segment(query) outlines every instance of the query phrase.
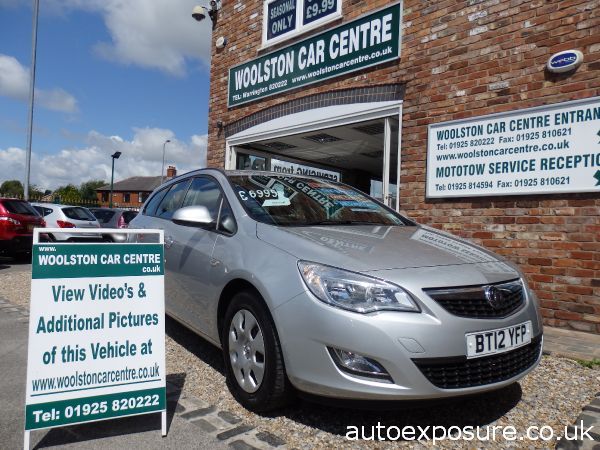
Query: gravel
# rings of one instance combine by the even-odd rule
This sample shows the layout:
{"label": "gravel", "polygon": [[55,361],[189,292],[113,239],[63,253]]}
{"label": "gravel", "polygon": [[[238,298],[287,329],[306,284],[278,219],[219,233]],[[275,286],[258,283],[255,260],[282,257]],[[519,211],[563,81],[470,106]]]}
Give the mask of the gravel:
{"label": "gravel", "polygon": [[[341,408],[299,400],[289,407],[270,415],[258,415],[245,410],[234,400],[226,386],[222,356],[219,350],[169,318],[166,324],[166,354],[168,379],[180,385],[185,394],[193,395],[217,407],[243,418],[244,423],[283,438],[287,442],[288,448],[309,449],[332,448],[388,448],[392,447],[421,448],[507,448],[524,447],[516,442],[507,442],[500,437],[494,442],[474,442],[469,444],[461,440],[446,440],[434,443],[430,441],[408,442],[349,441],[345,439],[348,426],[364,426],[367,436],[371,434],[371,428],[379,425],[399,427],[410,425],[415,427],[438,426],[482,426],[489,425],[514,426],[521,436],[529,426],[551,426],[556,435],[562,435],[565,426],[574,422],[584,405],[588,404],[600,387],[600,370],[586,368],[572,360],[551,356],[544,356],[539,367],[519,382],[498,391],[460,400],[415,405],[395,404],[387,406],[392,409],[378,411]],[[29,307],[30,271],[0,273],[0,296],[17,305]],[[526,441],[529,448],[554,448],[555,441]]]}

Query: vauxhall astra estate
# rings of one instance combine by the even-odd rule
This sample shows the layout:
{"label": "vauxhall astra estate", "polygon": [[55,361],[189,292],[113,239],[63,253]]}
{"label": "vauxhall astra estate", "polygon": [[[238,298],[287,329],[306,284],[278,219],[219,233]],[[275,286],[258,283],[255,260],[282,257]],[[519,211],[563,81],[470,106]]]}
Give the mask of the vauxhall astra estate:
{"label": "vauxhall astra estate", "polygon": [[519,269],[507,260],[465,240],[416,223],[352,187],[333,181],[280,173],[205,169],[184,174],[159,187],[149,198],[129,228],[157,228],[165,231],[166,313],[223,350],[228,386],[237,400],[248,409],[264,412],[284,405],[295,391],[336,399],[373,400],[432,399],[472,394],[500,388],[521,379],[539,363],[542,346],[542,325],[535,296]]}

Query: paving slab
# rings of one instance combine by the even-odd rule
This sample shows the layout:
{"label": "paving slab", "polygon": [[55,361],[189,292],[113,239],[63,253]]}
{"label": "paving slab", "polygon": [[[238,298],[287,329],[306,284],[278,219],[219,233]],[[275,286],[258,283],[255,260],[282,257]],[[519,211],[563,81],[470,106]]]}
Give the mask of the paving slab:
{"label": "paving slab", "polygon": [[569,358],[590,361],[596,359],[600,359],[600,335],[546,326],[544,329],[544,353],[556,356],[561,356]]}

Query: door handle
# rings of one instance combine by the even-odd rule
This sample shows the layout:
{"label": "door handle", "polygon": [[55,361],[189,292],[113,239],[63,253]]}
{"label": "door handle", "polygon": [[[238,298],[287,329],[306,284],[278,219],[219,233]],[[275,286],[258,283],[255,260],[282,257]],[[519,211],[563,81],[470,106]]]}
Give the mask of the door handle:
{"label": "door handle", "polygon": [[211,266],[215,267],[221,264],[220,260],[212,258],[210,262]]}
{"label": "door handle", "polygon": [[167,236],[165,239],[165,245],[168,249],[169,248],[175,243],[175,241],[172,236]]}

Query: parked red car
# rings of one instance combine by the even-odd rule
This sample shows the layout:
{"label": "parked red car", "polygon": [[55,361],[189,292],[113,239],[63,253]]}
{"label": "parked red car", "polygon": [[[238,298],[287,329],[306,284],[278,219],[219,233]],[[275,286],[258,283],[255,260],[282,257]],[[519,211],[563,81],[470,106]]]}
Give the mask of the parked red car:
{"label": "parked red car", "polygon": [[17,199],[5,198],[0,198],[0,254],[20,258],[26,258],[31,254],[32,246],[33,229],[37,227],[45,227],[45,221],[31,205],[26,201]]}

